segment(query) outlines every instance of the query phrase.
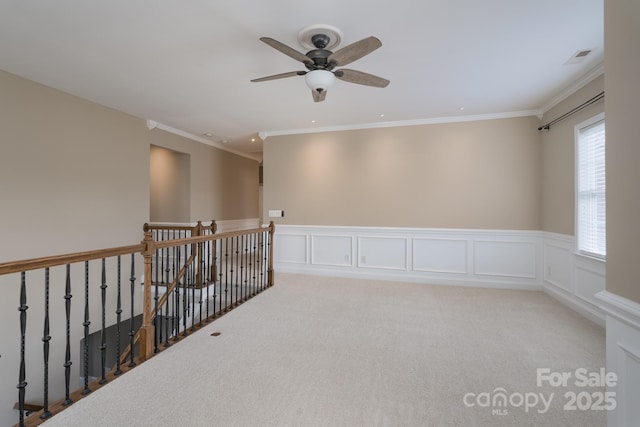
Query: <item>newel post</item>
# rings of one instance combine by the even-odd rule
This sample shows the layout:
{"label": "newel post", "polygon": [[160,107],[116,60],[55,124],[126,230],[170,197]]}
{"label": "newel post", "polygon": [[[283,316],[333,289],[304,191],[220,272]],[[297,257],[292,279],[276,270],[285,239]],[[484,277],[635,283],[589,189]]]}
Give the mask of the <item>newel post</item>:
{"label": "newel post", "polygon": [[269,228],[269,255],[268,278],[268,286],[274,286],[274,269],[273,265],[274,243],[275,225],[274,221],[270,221]]}
{"label": "newel post", "polygon": [[145,244],[145,249],[143,253],[144,259],[144,282],[143,305],[143,318],[142,325],[140,329],[140,351],[139,356],[141,361],[145,361],[153,355],[154,349],[154,338],[155,330],[152,322],[153,318],[152,307],[151,303],[152,297],[152,257],[156,249],[151,230],[146,230],[144,236],[143,244]]}

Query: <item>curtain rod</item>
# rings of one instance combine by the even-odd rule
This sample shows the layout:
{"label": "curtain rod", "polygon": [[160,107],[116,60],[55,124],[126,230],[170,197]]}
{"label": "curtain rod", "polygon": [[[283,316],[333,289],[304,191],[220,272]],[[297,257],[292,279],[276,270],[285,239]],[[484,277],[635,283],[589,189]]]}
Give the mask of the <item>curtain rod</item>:
{"label": "curtain rod", "polygon": [[600,100],[604,98],[604,91],[603,91],[589,100],[571,110],[570,111],[555,119],[545,125],[538,127],[538,131],[545,130],[549,130],[551,126],[552,126],[568,117],[581,110]]}

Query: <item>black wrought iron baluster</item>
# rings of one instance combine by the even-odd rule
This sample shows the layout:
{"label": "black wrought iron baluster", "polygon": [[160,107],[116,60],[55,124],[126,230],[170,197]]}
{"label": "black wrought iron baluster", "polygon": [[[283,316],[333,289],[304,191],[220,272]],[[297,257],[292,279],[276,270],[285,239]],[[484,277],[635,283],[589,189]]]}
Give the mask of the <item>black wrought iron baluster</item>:
{"label": "black wrought iron baluster", "polygon": [[119,375],[122,373],[121,368],[121,364],[120,360],[121,354],[121,316],[122,312],[121,297],[121,257],[119,254],[117,257],[117,295],[116,318],[116,369],[114,373],[115,375]]}
{"label": "black wrought iron baluster", "polygon": [[48,418],[51,414],[48,403],[48,393],[49,389],[48,385],[49,379],[49,342],[51,339],[50,333],[49,316],[50,273],[49,266],[45,270],[45,309],[44,318],[43,339],[42,337],[43,345],[44,367],[44,375],[43,382],[44,380],[43,401],[43,412],[40,417],[43,419]]}
{"label": "black wrought iron baluster", "polygon": [[261,266],[262,262],[261,255],[261,233],[257,232],[256,235],[256,252],[255,256],[256,260],[256,275],[257,285],[259,292],[263,290],[262,285],[262,278],[261,273],[262,269]]}
{"label": "black wrought iron baluster", "polygon": [[229,259],[228,261],[229,253],[229,238],[225,238],[225,288],[224,292],[225,296],[225,311],[229,310],[228,299],[229,295],[228,292],[228,288],[229,282],[228,284],[229,274]]}
{"label": "black wrought iron baluster", "polygon": [[216,301],[218,297],[217,289],[216,284],[219,280],[217,268],[218,262],[218,240],[214,240],[212,248],[212,272],[211,272],[213,280],[213,288],[212,315],[212,319],[215,319],[216,309]]}
{"label": "black wrought iron baluster", "polygon": [[206,286],[207,284],[206,280],[204,252],[204,243],[199,243],[199,252],[201,257],[201,261],[199,264],[199,269],[196,276],[201,278],[199,293],[199,323],[201,327],[203,324],[203,313],[202,309],[203,301],[203,297],[204,291],[203,286]]}
{"label": "black wrought iron baluster", "polygon": [[136,366],[134,359],[134,339],[135,335],[134,320],[135,315],[134,310],[135,280],[136,282],[135,273],[135,259],[134,254],[131,254],[131,259],[130,284],[130,295],[131,293],[130,312],[131,315],[130,320],[130,330],[129,334],[130,340],[130,361],[128,365],[130,367]]}
{"label": "black wrought iron baluster", "polygon": [[19,391],[18,394],[19,424],[24,426],[25,396],[27,383],[26,380],[25,355],[26,327],[28,306],[26,304],[27,300],[26,289],[26,273],[21,271],[20,305],[17,311],[20,311],[20,357],[19,380],[17,387]]}
{"label": "black wrought iron baluster", "polygon": [[183,289],[183,299],[182,297],[183,307],[182,317],[183,323],[183,336],[187,337],[187,328],[188,306],[188,300],[189,294],[187,286],[188,286],[188,266],[187,262],[188,258],[188,245],[184,245],[184,263],[180,265],[184,265],[185,272],[182,277]]}
{"label": "black wrought iron baluster", "polygon": [[223,290],[222,291],[224,273],[223,264],[223,258],[224,260],[223,251],[223,242],[221,241],[219,247],[220,245],[219,258],[219,287],[218,285],[219,291],[218,290],[219,298],[219,311],[217,312],[221,313],[222,312]]}
{"label": "black wrought iron baluster", "polygon": [[[231,305],[234,307],[238,305],[238,236],[236,236],[231,238],[234,256],[231,260],[231,264],[235,273],[231,280]],[[235,300],[233,299],[235,294]]]}
{"label": "black wrought iron baluster", "polygon": [[91,393],[88,385],[89,379],[89,327],[91,323],[89,319],[89,261],[85,261],[85,295],[84,318],[83,326],[84,328],[84,344],[83,355],[84,367],[83,365],[84,386],[81,394],[85,395]]}
{"label": "black wrought iron baluster", "polygon": [[101,379],[98,384],[104,384],[107,382],[105,364],[106,366],[106,351],[107,347],[106,340],[106,291],[107,287],[106,278],[106,261],[104,257],[102,260],[102,279],[100,288],[101,288],[102,315],[101,332],[101,343],[100,347],[101,357]]}
{"label": "black wrought iron baluster", "polygon": [[[174,267],[173,275],[172,276],[176,283],[175,290],[175,305],[174,309],[175,313],[174,317],[175,325],[175,330],[174,339],[176,342],[179,338],[180,326],[180,318],[179,313],[180,307],[180,282],[176,276]],[[180,256],[180,247],[175,245],[174,250],[174,260],[173,265],[175,266],[179,262]]]}
{"label": "black wrought iron baluster", "polygon": [[208,322],[209,320],[209,307],[210,291],[209,287],[211,282],[211,270],[210,272],[211,266],[211,250],[210,252],[211,246],[211,241],[207,241],[205,245],[206,250],[205,265],[205,273],[206,281],[205,279],[206,291],[205,310],[206,314],[205,321]]}
{"label": "black wrought iron baluster", "polygon": [[[171,299],[171,295],[169,293],[169,286],[171,282],[169,274],[170,272],[169,248],[163,248],[166,257],[165,270],[164,268],[165,277],[164,284],[165,282],[167,296],[165,306],[165,318],[166,316],[165,325],[165,332],[166,338],[165,343],[165,347],[169,347],[171,345],[169,340],[170,338],[170,333],[169,329],[170,325],[169,318],[169,304]],[[173,320],[171,323],[171,327],[173,330]]]}
{"label": "black wrought iron baluster", "polygon": [[255,275],[255,234],[251,234],[250,237],[251,244],[250,257],[251,285],[252,291],[252,295],[256,295],[257,293],[257,289],[255,281],[256,276]]}
{"label": "black wrought iron baluster", "polygon": [[267,272],[267,277],[268,285],[271,286],[273,285],[272,281],[273,277],[272,271],[271,266],[272,268],[271,249],[272,242],[271,240],[272,236],[271,234],[271,230],[267,232],[267,247],[265,256],[267,260],[265,268],[266,268]]}
{"label": "black wrought iron baluster", "polygon": [[245,254],[244,253],[245,275],[244,279],[245,293],[245,300],[250,296],[249,281],[248,281],[250,273],[249,258],[249,249],[250,235],[246,235],[244,250]]}
{"label": "black wrought iron baluster", "polygon": [[238,277],[239,269],[239,236],[235,236],[235,265],[236,275],[234,283],[235,291],[235,304],[237,307],[238,303],[239,285],[240,281]]}
{"label": "black wrought iron baluster", "polygon": [[262,242],[263,235],[260,231],[256,237],[258,242],[257,253],[256,252],[257,262],[257,268],[258,282],[261,290],[264,290],[263,283],[263,275],[262,271],[263,259],[262,253],[263,247],[263,240]]}
{"label": "black wrought iron baluster", "polygon": [[254,266],[253,269],[253,277],[254,285],[256,290],[256,294],[260,292],[258,277],[259,257],[257,252],[258,242],[258,233],[253,233],[253,242],[252,253]]}
{"label": "black wrought iron baluster", "polygon": [[233,290],[236,280],[237,270],[235,264],[234,254],[236,249],[234,245],[236,240],[232,236],[230,245],[231,247],[231,258],[228,263],[231,264],[229,271],[230,275],[229,280],[229,309],[232,309],[234,307],[233,296]]}
{"label": "black wrought iron baluster", "polygon": [[[191,265],[191,270],[190,268],[191,274],[191,301],[190,305],[191,309],[191,330],[194,331],[195,329],[195,290],[197,282],[196,274],[197,258],[194,258],[194,262]],[[193,250],[195,245],[191,245],[193,256]]]}
{"label": "black wrought iron baluster", "polygon": [[261,279],[261,285],[264,290],[266,282],[265,279],[266,277],[265,272],[265,268],[267,264],[266,254],[265,249],[265,238],[266,232],[262,232],[261,235],[261,242],[260,246],[261,252],[261,267],[260,271]]}
{"label": "black wrought iron baluster", "polygon": [[159,325],[159,316],[157,315],[158,311],[158,305],[159,295],[158,290],[159,284],[157,278],[157,269],[156,272],[156,280],[154,286],[155,290],[154,299],[154,313],[155,315],[153,320],[154,324],[154,353],[158,353],[158,348],[159,338],[161,341],[161,325]]}
{"label": "black wrought iron baluster", "polygon": [[153,274],[155,277],[155,287],[156,293],[154,301],[155,301],[155,305],[154,330],[154,337],[158,337],[155,344],[154,351],[157,352],[158,350],[158,343],[161,343],[163,339],[162,328],[162,317],[158,315],[158,287],[160,284],[159,275],[161,275],[162,271],[159,264],[160,260],[160,251],[157,247],[154,254],[155,258],[155,263],[152,263]]}
{"label": "black wrought iron baluster", "polygon": [[70,370],[72,363],[70,349],[70,326],[71,304],[71,300],[72,296],[71,291],[70,264],[66,264],[66,276],[65,293],[64,297],[65,301],[66,325],[66,335],[65,358],[64,369],[65,367],[65,399],[63,402],[63,406],[67,406],[73,402],[70,398]]}

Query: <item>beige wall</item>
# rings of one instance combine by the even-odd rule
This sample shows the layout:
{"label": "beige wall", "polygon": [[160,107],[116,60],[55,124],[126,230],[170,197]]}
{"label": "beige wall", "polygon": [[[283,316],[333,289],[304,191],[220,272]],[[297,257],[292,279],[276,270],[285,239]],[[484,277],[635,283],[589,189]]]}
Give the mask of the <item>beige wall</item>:
{"label": "beige wall", "polygon": [[607,186],[607,290],[640,303],[640,282],[637,269],[640,264],[640,251],[638,247],[640,240],[640,139],[639,135],[640,117],[638,106],[640,99],[640,3],[636,0],[605,0],[605,65],[606,69],[605,84]]}
{"label": "beige wall", "polygon": [[264,216],[271,209],[284,209],[285,217],[275,222],[290,224],[319,225],[505,229],[540,229],[540,149],[537,118],[531,117],[515,118],[442,124],[270,137],[264,143]]}
{"label": "beige wall", "polygon": [[0,71],[0,208],[1,212],[0,233],[3,242],[0,246],[0,262],[31,257],[130,244],[138,241],[142,238],[141,224],[148,220],[149,202],[149,145],[144,121]]}
{"label": "beige wall", "polygon": [[[541,131],[542,165],[541,181],[542,185],[541,214],[542,230],[569,235],[575,235],[574,221],[575,217],[574,203],[575,185],[575,147],[574,129],[576,125],[604,111],[604,101],[599,101],[556,124],[547,131]],[[604,90],[604,76],[600,76],[579,90],[545,113],[539,125],[548,123],[597,95]]]}
{"label": "beige wall", "polygon": [[[149,145],[144,121],[0,71],[0,262],[139,243],[143,236],[141,225],[148,220],[149,204]],[[4,295],[0,300],[0,377],[3,385],[0,389],[0,425],[11,425],[17,421],[17,412],[11,408],[17,400],[16,388],[9,385],[18,383],[19,341],[18,307],[20,282],[18,275],[0,276],[0,286]],[[29,360],[27,402],[42,402],[42,344],[43,280],[40,272],[29,272],[27,276],[27,356]],[[64,317],[62,267],[51,271],[51,399],[59,399],[63,391]],[[73,355],[72,374],[75,388],[79,372],[78,347],[80,341],[83,306],[83,282],[81,267],[76,265],[73,269],[71,310],[74,321],[72,329]],[[99,327],[99,309],[91,303],[92,328]],[[100,283],[93,270],[95,283]]]}
{"label": "beige wall", "polygon": [[150,222],[190,222],[190,155],[151,145],[150,150]]}
{"label": "beige wall", "polygon": [[[191,159],[191,219],[227,219],[258,216],[258,162],[156,130],[148,131],[145,121],[0,71],[0,263],[9,261],[138,243],[143,238],[142,224],[149,221],[150,197],[150,143],[188,154]],[[0,349],[0,425],[12,425],[17,422],[17,411],[12,409],[17,397],[18,369],[19,363],[19,278],[16,274],[0,277],[0,342],[4,343]],[[27,273],[27,356],[29,360],[27,402],[42,402],[43,277],[42,273]],[[51,400],[57,400],[63,391],[64,329],[63,269],[57,268],[51,271]],[[74,265],[72,272],[72,388],[77,388],[80,365],[78,348],[82,334],[83,292],[83,266]],[[92,287],[91,333],[100,327],[99,293]],[[109,305],[114,301],[115,286],[109,282],[107,299]],[[100,283],[99,270],[92,267],[91,284]],[[107,313],[108,324],[113,324],[115,311]],[[143,270],[138,257],[137,276]],[[128,307],[126,291],[122,303]]]}
{"label": "beige wall", "polygon": [[250,218],[259,217],[258,205],[259,197],[259,162],[255,160],[246,158],[158,129],[149,132],[150,144],[189,155],[190,161],[190,223],[199,220],[205,221]]}

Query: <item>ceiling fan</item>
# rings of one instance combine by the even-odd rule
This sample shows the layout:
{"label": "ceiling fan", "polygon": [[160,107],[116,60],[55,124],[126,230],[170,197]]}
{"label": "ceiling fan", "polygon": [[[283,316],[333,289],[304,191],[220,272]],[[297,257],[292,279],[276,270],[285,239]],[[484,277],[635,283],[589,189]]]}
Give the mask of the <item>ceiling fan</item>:
{"label": "ceiling fan", "polygon": [[389,80],[364,72],[346,68],[334,69],[351,63],[367,55],[383,45],[378,38],[371,36],[346,46],[334,52],[328,49],[339,42],[340,37],[330,45],[332,41],[329,35],[321,29],[316,28],[310,39],[311,44],[314,48],[304,54],[272,38],[266,37],[260,37],[261,41],[290,57],[303,63],[307,69],[306,71],[293,71],[264,77],[251,80],[251,82],[259,82],[297,76],[305,76],[305,81],[312,91],[313,101],[318,102],[325,101],[327,90],[332,84],[336,78],[347,82],[376,87],[384,88],[389,84]]}

